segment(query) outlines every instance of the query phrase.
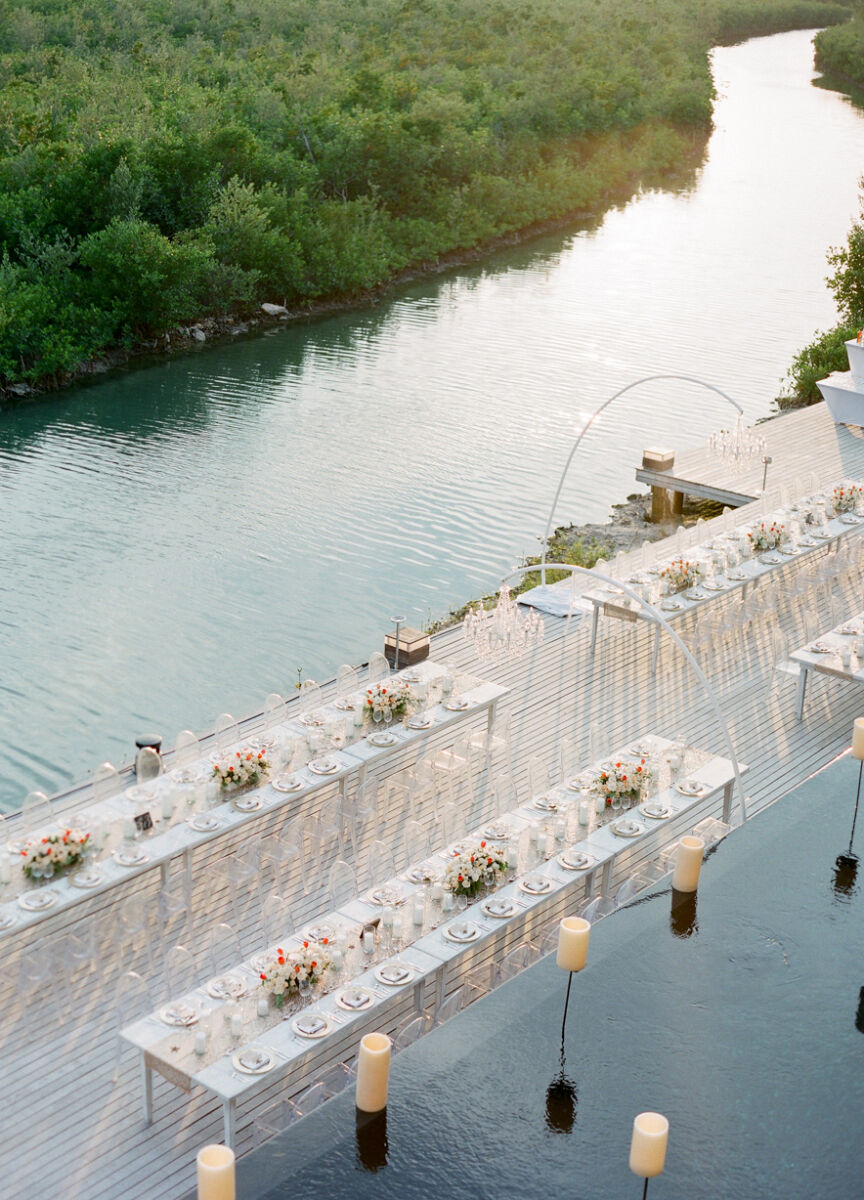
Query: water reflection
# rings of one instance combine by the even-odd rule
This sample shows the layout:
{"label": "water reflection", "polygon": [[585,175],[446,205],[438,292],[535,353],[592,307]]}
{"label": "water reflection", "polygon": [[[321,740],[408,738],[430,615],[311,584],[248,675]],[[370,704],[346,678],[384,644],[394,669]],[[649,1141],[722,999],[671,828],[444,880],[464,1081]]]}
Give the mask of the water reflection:
{"label": "water reflection", "polygon": [[559,1069],[547,1088],[546,1098],[545,1119],[546,1126],[552,1133],[567,1134],[573,1130],[577,1111],[577,1094],[575,1082],[567,1075],[563,1042],[560,1057]]}
{"label": "water reflection", "polygon": [[839,855],[835,861],[834,872],[832,887],[836,899],[847,904],[857,890],[857,877],[859,860],[857,856],[849,852]]}
{"label": "water reflection", "polygon": [[864,987],[860,987],[859,993],[858,1004],[855,1017],[855,1027],[858,1032],[864,1034]]}
{"label": "water reflection", "polygon": [[357,1162],[362,1170],[373,1173],[377,1172],[388,1165],[389,1147],[387,1132],[387,1108],[378,1113],[369,1114],[356,1110],[356,1136]]}
{"label": "water reflection", "polygon": [[697,892],[684,893],[677,891],[673,888],[671,892],[670,929],[674,936],[683,939],[689,938],[699,931],[697,916]]}

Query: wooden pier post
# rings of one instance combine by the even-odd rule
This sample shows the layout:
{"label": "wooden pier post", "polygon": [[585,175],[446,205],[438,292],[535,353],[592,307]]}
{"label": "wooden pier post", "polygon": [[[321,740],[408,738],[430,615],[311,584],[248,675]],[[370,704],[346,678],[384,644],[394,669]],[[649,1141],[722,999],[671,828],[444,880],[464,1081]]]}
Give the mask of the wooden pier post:
{"label": "wooden pier post", "polygon": [[[683,508],[683,492],[652,485],[651,490],[652,501],[650,519],[652,523],[661,523],[681,515]],[[664,449],[650,448],[643,451],[642,468],[654,471],[671,471],[675,461],[674,451]]]}

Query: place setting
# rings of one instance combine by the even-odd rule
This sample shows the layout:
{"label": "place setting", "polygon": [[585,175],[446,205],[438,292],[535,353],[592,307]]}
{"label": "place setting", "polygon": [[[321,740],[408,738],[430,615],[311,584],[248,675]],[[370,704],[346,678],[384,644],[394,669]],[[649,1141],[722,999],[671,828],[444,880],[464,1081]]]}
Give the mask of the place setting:
{"label": "place setting", "polygon": [[105,876],[96,866],[92,865],[80,869],[69,876],[70,885],[76,888],[87,890],[97,887],[105,881]]}
{"label": "place setting", "polygon": [[373,993],[367,988],[360,986],[353,986],[343,989],[337,993],[335,999],[337,1005],[344,1010],[354,1012],[369,1008],[374,1002]]}
{"label": "place setting", "polygon": [[235,1070],[243,1074],[252,1075],[258,1075],[267,1073],[277,1065],[277,1060],[274,1054],[263,1048],[252,1046],[243,1049],[234,1054],[231,1061]]}
{"label": "place setting", "polygon": [[214,832],[222,828],[222,821],[213,813],[200,813],[187,818],[187,823],[191,828],[197,832],[205,833]]}
{"label": "place setting", "polygon": [[284,793],[291,793],[301,790],[306,784],[302,776],[297,772],[285,772],[271,779],[271,785],[277,792]]}
{"label": "place setting", "polygon": [[539,875],[527,875],[518,881],[517,885],[520,891],[532,896],[538,896],[546,894],[552,890],[553,885],[552,880],[545,876]]}
{"label": "place setting", "polygon": [[419,731],[430,729],[434,724],[434,716],[431,711],[426,711],[414,714],[405,718],[404,724],[409,729]]}
{"label": "place setting", "polygon": [[679,793],[685,796],[692,797],[697,797],[703,794],[705,789],[703,784],[694,779],[687,779],[677,782],[674,786]]}
{"label": "place setting", "polygon": [[621,817],[609,823],[609,828],[614,835],[621,838],[631,838],[636,837],[645,832],[645,827],[641,823],[634,819],[629,817]]}
{"label": "place setting", "polygon": [[556,861],[566,870],[571,871],[583,871],[595,865],[596,861],[592,856],[582,851],[572,849],[568,849],[559,854]]}
{"label": "place setting", "polygon": [[249,992],[248,982],[240,975],[228,974],[209,981],[204,988],[211,998],[219,1000],[235,1000],[246,996]]}
{"label": "place setting", "polygon": [[517,915],[520,911],[520,906],[514,899],[506,897],[493,897],[486,898],[481,904],[481,910],[488,916],[497,919],[507,919]]}
{"label": "place setting", "polygon": [[396,731],[392,729],[379,729],[367,735],[366,740],[369,744],[377,748],[384,748],[391,747],[397,744],[400,740]]}
{"label": "place setting", "polygon": [[641,815],[652,820],[663,820],[667,819],[673,814],[673,810],[667,805],[662,804],[658,802],[649,802],[639,806],[639,811]]}
{"label": "place setting", "polygon": [[58,893],[53,888],[43,888],[23,893],[18,898],[18,905],[26,911],[39,912],[53,907],[58,901]]}
{"label": "place setting", "polygon": [[473,922],[462,918],[453,922],[442,930],[443,937],[448,941],[459,944],[466,944],[477,940],[481,935],[481,928]]}
{"label": "place setting", "polygon": [[401,890],[393,886],[385,886],[375,888],[369,892],[366,898],[369,904],[379,907],[401,907],[406,902],[406,897]]}
{"label": "place setting", "polygon": [[314,775],[325,776],[335,774],[341,769],[341,761],[334,755],[326,755],[308,762],[308,768]]}
{"label": "place setting", "polygon": [[416,976],[416,972],[410,965],[399,960],[381,963],[374,971],[374,976],[377,981],[385,986],[394,988],[403,986],[413,981]]}
{"label": "place setting", "polygon": [[158,1011],[158,1016],[160,1021],[167,1026],[179,1028],[190,1027],[198,1023],[200,1015],[196,1008],[188,1004],[179,1002],[164,1007]]}
{"label": "place setting", "polygon": [[113,852],[114,861],[119,865],[123,867],[132,868],[143,865],[149,862],[150,856],[139,846],[133,846],[118,849]]}
{"label": "place setting", "polygon": [[331,1028],[330,1021],[322,1014],[317,1012],[308,1012],[291,1019],[290,1027],[297,1037],[313,1040],[326,1036]]}

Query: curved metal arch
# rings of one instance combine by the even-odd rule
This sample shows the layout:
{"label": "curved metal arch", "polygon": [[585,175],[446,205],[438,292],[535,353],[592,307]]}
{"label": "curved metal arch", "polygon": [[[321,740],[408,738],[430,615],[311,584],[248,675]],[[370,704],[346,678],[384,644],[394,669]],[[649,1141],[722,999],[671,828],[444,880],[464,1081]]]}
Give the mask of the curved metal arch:
{"label": "curved metal arch", "polygon": [[[654,620],[666,631],[681,651],[702,685],[722,731],[728,750],[734,773],[739,806],[743,823],[748,820],[746,802],[738,759],[726,720],[709,682],[691,652],[660,610],[640,596],[625,582],[602,574],[592,569],[570,564],[548,563],[550,569],[569,571],[572,576],[577,573],[594,580],[600,581],[619,589],[649,612]],[[515,568],[502,578],[500,586],[508,585],[512,579],[537,570],[537,565]]]}
{"label": "curved metal arch", "polygon": [[545,586],[547,565],[546,557],[551,527],[563,487],[575,454],[583,438],[597,417],[613,402],[628,392],[647,383],[662,380],[677,380],[696,384],[719,395],[731,404],[742,417],[743,409],[739,404],[720,388],[695,377],[664,373],[641,378],[620,389],[595,410],[580,431],[572,447],[560,477],[550,511],[543,537],[543,547],[541,561],[541,582]]}

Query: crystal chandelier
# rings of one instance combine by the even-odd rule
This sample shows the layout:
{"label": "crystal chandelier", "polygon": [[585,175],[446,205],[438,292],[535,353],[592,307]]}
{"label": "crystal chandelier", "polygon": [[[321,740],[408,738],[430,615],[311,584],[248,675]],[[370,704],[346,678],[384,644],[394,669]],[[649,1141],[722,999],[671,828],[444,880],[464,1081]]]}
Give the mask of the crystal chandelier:
{"label": "crystal chandelier", "polygon": [[539,612],[531,608],[521,613],[508,585],[501,587],[496,608],[486,611],[482,600],[478,608],[470,609],[463,621],[463,634],[473,645],[477,657],[482,661],[492,661],[516,658],[543,642],[545,627]]}
{"label": "crystal chandelier", "polygon": [[712,452],[724,461],[742,470],[755,457],[764,455],[766,447],[765,439],[749,427],[745,426],[743,414],[739,414],[735,422],[734,428],[730,430],[722,430],[712,435],[709,440],[709,446]]}

